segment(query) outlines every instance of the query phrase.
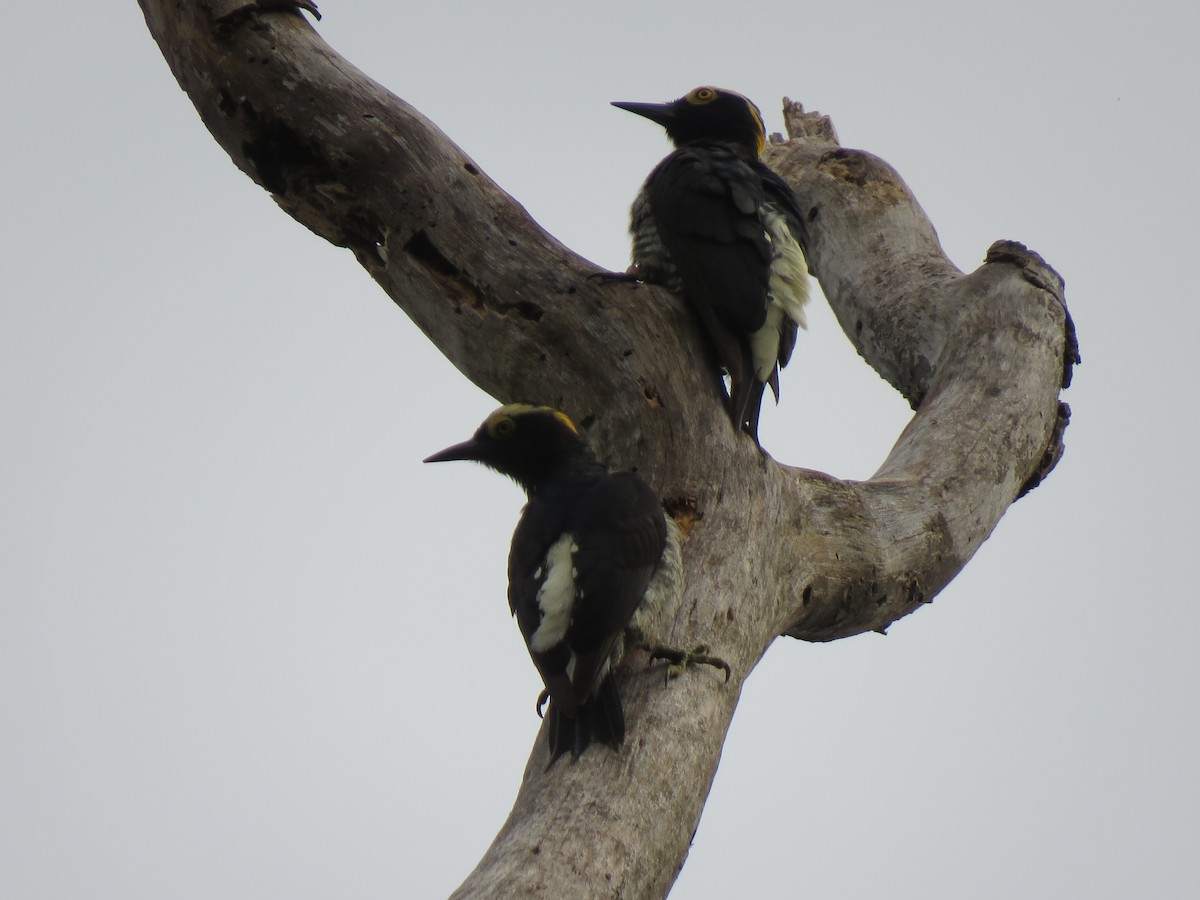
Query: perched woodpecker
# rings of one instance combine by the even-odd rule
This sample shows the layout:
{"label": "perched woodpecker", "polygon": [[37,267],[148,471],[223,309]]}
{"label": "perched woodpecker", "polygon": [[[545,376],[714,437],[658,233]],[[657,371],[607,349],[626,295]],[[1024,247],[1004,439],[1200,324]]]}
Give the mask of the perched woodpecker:
{"label": "perched woodpecker", "polygon": [[616,106],[661,124],[676,148],[649,175],[632,206],[630,229],[633,245],[631,275],[639,280],[658,284],[683,297],[701,321],[730,380],[730,409],[735,425],[757,439],[759,412],[766,384],[779,402],[778,370],[789,361],[799,327],[806,327],[804,307],[808,300],[808,267],[802,250],[803,216],[788,184],[759,160],[766,141],[761,113],[749,99],[733,91],[703,86],[670,103],[613,102]]}
{"label": "perched woodpecker", "polygon": [[569,750],[576,758],[592,741],[619,747],[626,733],[622,703],[610,670],[614,655],[623,649],[622,635],[643,600],[652,607],[662,594],[676,590],[680,567],[678,534],[651,488],[634,473],[612,473],[597,460],[568,415],[552,408],[515,404],[493,411],[470,439],[426,458],[425,462],[472,459],[514,479],[529,497],[513,536],[508,565],[510,607],[549,695],[549,740],[552,763]]}

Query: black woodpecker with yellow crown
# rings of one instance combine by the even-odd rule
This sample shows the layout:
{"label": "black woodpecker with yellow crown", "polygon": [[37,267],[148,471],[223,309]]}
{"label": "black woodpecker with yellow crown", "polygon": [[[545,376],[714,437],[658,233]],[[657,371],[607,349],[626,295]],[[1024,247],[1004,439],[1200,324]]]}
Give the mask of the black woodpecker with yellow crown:
{"label": "black woodpecker with yellow crown", "polygon": [[597,460],[569,416],[553,408],[515,404],[493,411],[469,440],[430,456],[424,461],[474,460],[516,480],[529,498],[513,535],[508,565],[509,603],[551,701],[547,712],[551,763],[568,751],[577,758],[592,741],[618,747],[625,737],[624,712],[611,669],[624,644],[622,636],[641,603],[654,607],[660,594],[675,590],[680,568],[678,534],[651,488],[634,473],[612,473]]}
{"label": "black woodpecker with yellow crown", "polygon": [[764,388],[769,384],[778,403],[778,372],[790,359],[799,327],[806,327],[804,307],[808,300],[808,267],[802,250],[803,216],[788,184],[759,160],[766,141],[761,113],[749,99],[733,91],[703,85],[669,103],[613,102],[615,106],[662,124],[676,149],[652,170],[632,206],[630,229],[633,247],[630,274],[638,280],[658,284],[683,297],[700,320],[729,379],[730,410],[735,425],[756,438]]}

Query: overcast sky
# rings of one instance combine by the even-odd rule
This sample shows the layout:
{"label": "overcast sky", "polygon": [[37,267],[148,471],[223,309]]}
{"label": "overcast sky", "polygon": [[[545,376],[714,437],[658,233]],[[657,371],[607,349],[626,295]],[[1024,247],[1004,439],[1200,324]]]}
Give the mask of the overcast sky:
{"label": "overcast sky", "polygon": [[[467,436],[497,402],[467,384],[354,262],[292,221],[221,152],[170,75],[132,0],[116,3],[20,3],[5,12],[0,310],[0,896],[8,898],[379,898],[444,896],[469,872],[507,814],[538,724],[531,708],[539,683],[505,605],[504,560],[522,497],[510,482],[468,465],[421,468],[424,455]],[[996,238],[1024,241],[1062,272],[1082,345],[1064,461],[1043,486],[1014,506],[964,572],[931,604],[889,631],[819,646],[779,640],[747,683],[693,850],[672,897],[960,900],[1200,896],[1195,851],[1200,831],[1199,603],[1190,564],[1197,533],[1197,304],[1191,277],[1197,234],[1197,15],[1191,3],[682,3],[325,2],[319,30],[346,57],[432,118],[547,229],[586,257],[615,270],[627,265],[626,206],[668,143],[656,126],[607,105],[610,100],[667,100],[705,82],[751,95],[777,131],[784,94],[832,116],[844,145],[871,150],[896,166],[928,212],[952,260],[971,271]],[[764,410],[763,443],[778,459],[848,478],[870,477],[910,416],[904,401],[859,359],[820,300],[783,381],[783,406]]]}

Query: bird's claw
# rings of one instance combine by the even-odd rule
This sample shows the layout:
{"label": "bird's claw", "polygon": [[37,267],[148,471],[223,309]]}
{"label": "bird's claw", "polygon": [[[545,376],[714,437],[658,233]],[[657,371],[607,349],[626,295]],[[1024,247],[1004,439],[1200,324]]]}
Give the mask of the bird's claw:
{"label": "bird's claw", "polygon": [[649,647],[650,661],[663,660],[668,662],[665,675],[665,682],[679,676],[691,665],[708,665],[723,671],[726,684],[731,678],[731,667],[727,662],[708,653],[709,648],[705,645],[699,645],[689,651],[661,646]]}
{"label": "bird's claw", "polygon": [[550,693],[548,689],[545,689],[540,692],[536,702],[535,710],[539,718],[544,718],[543,709],[546,703],[550,698]]}

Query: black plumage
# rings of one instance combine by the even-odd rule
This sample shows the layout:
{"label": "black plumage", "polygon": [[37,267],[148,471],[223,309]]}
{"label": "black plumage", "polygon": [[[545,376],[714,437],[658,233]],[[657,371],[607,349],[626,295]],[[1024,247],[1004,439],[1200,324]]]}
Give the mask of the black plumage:
{"label": "black plumage", "polygon": [[670,103],[613,103],[662,125],[677,148],[650,173],[632,207],[630,228],[633,244],[631,274],[640,280],[660,284],[683,297],[700,320],[715,349],[720,366],[729,376],[730,413],[736,425],[756,438],[762,397],[767,384],[779,398],[778,370],[789,362],[798,328],[805,326],[804,306],[808,299],[807,265],[802,251],[803,217],[790,187],[759,159],[766,139],[759,109],[744,96],[724,89],[701,87]]}
{"label": "black plumage", "polygon": [[633,473],[612,473],[597,460],[567,415],[551,408],[513,404],[493,412],[470,440],[432,455],[425,462],[466,459],[478,461],[517,480],[529,497],[513,536],[509,560],[509,605],[549,694],[549,739],[552,762],[569,750],[576,757],[593,741],[619,747],[625,736],[624,714],[610,666],[619,638],[664,564],[669,531],[659,499],[644,481]]}

